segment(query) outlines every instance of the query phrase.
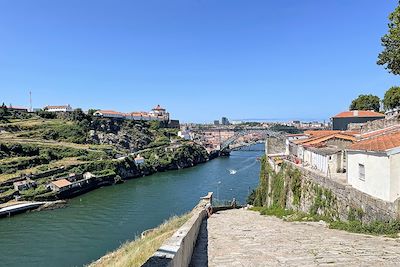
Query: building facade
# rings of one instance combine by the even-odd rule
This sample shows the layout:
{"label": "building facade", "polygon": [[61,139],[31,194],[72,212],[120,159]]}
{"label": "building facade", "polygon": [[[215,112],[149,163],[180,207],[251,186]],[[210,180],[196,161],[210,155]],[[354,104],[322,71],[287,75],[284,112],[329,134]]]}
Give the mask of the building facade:
{"label": "building facade", "polygon": [[349,184],[355,188],[374,197],[387,201],[393,202],[400,197],[400,132],[377,136],[363,140],[351,146],[347,151],[347,179]]}
{"label": "building facade", "polygon": [[369,121],[379,120],[380,119],[384,119],[386,115],[372,111],[352,110],[354,111],[348,111],[340,113],[333,117],[332,116],[332,120],[333,130],[342,130],[340,131],[348,130],[348,126],[351,124],[363,124]]}

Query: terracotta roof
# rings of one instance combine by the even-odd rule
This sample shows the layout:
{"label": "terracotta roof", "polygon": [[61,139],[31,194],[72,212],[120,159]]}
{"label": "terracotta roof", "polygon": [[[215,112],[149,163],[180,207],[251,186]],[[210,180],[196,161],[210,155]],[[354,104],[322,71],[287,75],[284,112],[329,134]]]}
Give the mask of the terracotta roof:
{"label": "terracotta roof", "polygon": [[400,131],[400,125],[394,125],[385,128],[373,131],[368,132],[361,134],[361,138],[363,139],[370,138],[378,136],[385,134],[391,133],[395,132]]}
{"label": "terracotta roof", "polygon": [[111,110],[102,110],[95,112],[98,113],[96,112],[103,114],[116,115],[120,115],[124,116],[124,113],[119,112]]}
{"label": "terracotta roof", "polygon": [[358,117],[380,117],[384,118],[385,116],[384,114],[373,111],[355,110],[351,110],[353,111],[348,111],[342,112],[333,117],[334,118],[341,118]]}
{"label": "terracotta roof", "polygon": [[311,135],[313,137],[317,137],[329,135],[340,132],[339,130],[307,130],[309,131],[305,131],[304,134]]}
{"label": "terracotta roof", "polygon": [[317,145],[324,142],[334,138],[341,139],[349,141],[354,142],[356,141],[356,137],[352,135],[344,134],[340,132],[338,133],[336,133],[323,136],[313,137],[308,139],[298,140],[294,141],[295,144],[298,144],[306,146],[312,146]]}
{"label": "terracotta roof", "polygon": [[400,147],[400,132],[394,132],[396,133],[392,133],[375,137],[376,138],[373,138],[362,140],[354,144],[349,147],[350,150],[376,151],[381,151],[381,152],[390,150],[394,148]]}
{"label": "terracotta roof", "polygon": [[164,111],[166,110],[159,105],[158,105],[154,108],[152,109],[155,110],[164,110]]}
{"label": "terracotta roof", "polygon": [[15,106],[11,105],[7,107],[8,109],[23,110],[27,110],[28,108],[20,106]]}
{"label": "terracotta roof", "polygon": [[65,187],[71,185],[71,181],[70,183],[69,181],[65,179],[60,179],[62,180],[58,180],[51,183],[53,184],[59,188]]}

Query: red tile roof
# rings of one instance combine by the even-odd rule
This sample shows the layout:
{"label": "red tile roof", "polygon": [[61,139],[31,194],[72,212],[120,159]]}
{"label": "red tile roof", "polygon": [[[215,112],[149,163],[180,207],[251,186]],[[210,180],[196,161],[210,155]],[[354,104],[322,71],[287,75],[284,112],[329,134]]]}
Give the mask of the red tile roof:
{"label": "red tile roof", "polygon": [[371,138],[386,134],[392,133],[400,131],[400,125],[394,125],[381,129],[364,133],[360,135],[362,139]]}
{"label": "red tile roof", "polygon": [[154,108],[152,109],[155,110],[165,111],[166,110],[159,105],[158,105]]}
{"label": "red tile roof", "polygon": [[325,136],[341,132],[337,130],[307,130],[309,131],[305,131],[304,133],[313,137],[318,137]]}
{"label": "red tile roof", "polygon": [[320,133],[315,136],[311,136],[311,137],[307,139],[303,139],[292,141],[293,143],[301,145],[308,146],[312,145],[313,146],[318,145],[327,141],[334,138],[341,139],[353,142],[357,141],[356,140],[355,133],[346,131],[322,131],[320,132],[325,132],[325,134]]}
{"label": "red tile roof", "polygon": [[102,114],[116,115],[120,115],[124,116],[124,113],[119,112],[111,110],[99,110],[101,111],[97,111]]}
{"label": "red tile roof", "polygon": [[380,117],[384,118],[385,116],[384,114],[373,111],[355,110],[351,110],[353,111],[348,111],[342,112],[333,117],[334,118],[341,118],[358,117]]}
{"label": "red tile roof", "polygon": [[8,109],[21,110],[27,110],[28,108],[20,106],[15,106],[11,105],[7,107]]}
{"label": "red tile roof", "polygon": [[51,183],[53,184],[59,188],[65,187],[71,185],[71,181],[70,183],[69,181],[65,179],[60,179],[62,180],[58,180]]}
{"label": "red tile roof", "polygon": [[349,147],[350,150],[374,151],[379,151],[381,152],[393,149],[394,148],[400,147],[400,132],[396,132],[394,133],[390,133],[385,135],[381,135],[373,138],[362,140],[354,144]]}

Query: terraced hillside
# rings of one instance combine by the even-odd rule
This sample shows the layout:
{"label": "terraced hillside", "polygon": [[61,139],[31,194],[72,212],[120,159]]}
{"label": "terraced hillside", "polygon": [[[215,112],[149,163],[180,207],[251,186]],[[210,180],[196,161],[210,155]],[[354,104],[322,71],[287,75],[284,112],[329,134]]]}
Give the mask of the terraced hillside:
{"label": "terraced hillside", "polygon": [[[16,198],[23,200],[53,199],[71,197],[50,190],[47,185],[53,181],[89,172],[95,175],[94,184],[90,189],[103,185],[122,181],[126,179],[144,176],[160,171],[189,167],[208,160],[207,152],[200,146],[180,139],[177,135],[177,129],[166,128],[158,122],[122,121],[99,118],[87,115],[78,110],[67,115],[57,116],[42,113],[30,115],[24,118],[12,116],[0,120],[0,204]],[[16,190],[14,182],[31,181],[34,186],[21,190]],[[143,164],[136,164],[134,158],[139,154],[145,159]]]}

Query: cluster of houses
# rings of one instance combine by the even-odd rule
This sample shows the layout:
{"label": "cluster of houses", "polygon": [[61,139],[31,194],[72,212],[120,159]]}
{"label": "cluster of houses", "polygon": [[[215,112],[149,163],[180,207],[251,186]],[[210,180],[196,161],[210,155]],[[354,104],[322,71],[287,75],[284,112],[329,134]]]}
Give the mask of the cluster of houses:
{"label": "cluster of houses", "polygon": [[[275,168],[285,160],[289,160],[296,164],[329,178],[344,182],[358,190],[385,201],[393,202],[400,198],[400,119],[395,119],[388,124],[383,114],[370,111],[347,111],[339,114],[332,118],[333,130],[306,131],[302,134],[291,134],[286,136],[285,151],[280,155],[269,155],[269,160]],[[369,127],[365,127],[367,122]]]}
{"label": "cluster of houses", "polygon": [[[150,112],[132,112],[126,113],[110,110],[100,110],[96,111],[93,115],[99,117],[115,119],[122,119],[144,121],[157,121],[170,122],[170,114],[164,108],[159,105],[155,106]],[[65,113],[75,111],[68,103],[67,105],[61,105],[53,106],[49,105],[45,106],[42,110],[49,112],[60,113]],[[14,106],[10,104],[7,108],[11,111],[16,111],[20,112],[25,113],[29,112],[29,109],[25,107]],[[37,111],[41,109],[35,109],[32,111]]]}
{"label": "cluster of houses", "polygon": [[[89,183],[93,179],[96,177],[96,176],[89,172],[81,174],[70,173],[67,178],[62,178],[52,181],[45,186],[49,191],[58,192],[63,192],[73,188],[82,187]],[[28,179],[21,181],[13,182],[14,190],[20,192],[27,190],[31,188],[36,188],[37,184],[35,181],[28,178]]]}
{"label": "cluster of houses", "polygon": [[106,118],[123,119],[131,120],[146,121],[164,121],[168,122],[170,118],[169,113],[166,111],[167,110],[159,105],[155,106],[150,112],[138,112],[124,113],[116,111],[110,110],[100,110],[94,113],[94,116],[102,117]]}

